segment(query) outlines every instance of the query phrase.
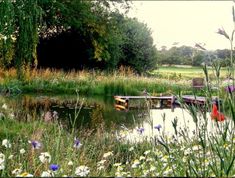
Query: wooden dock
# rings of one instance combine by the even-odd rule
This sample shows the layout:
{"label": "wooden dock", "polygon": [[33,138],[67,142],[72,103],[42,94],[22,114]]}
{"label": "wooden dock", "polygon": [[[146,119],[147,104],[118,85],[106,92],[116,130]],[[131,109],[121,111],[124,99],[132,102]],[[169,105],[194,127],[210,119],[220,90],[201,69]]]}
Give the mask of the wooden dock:
{"label": "wooden dock", "polygon": [[[151,96],[145,95],[147,96],[114,96],[115,102],[115,108],[118,110],[128,110],[132,108],[135,108],[131,105],[130,101],[137,100],[141,100],[145,99],[146,100],[151,101],[151,108],[171,108],[173,112],[176,106],[180,106],[180,102],[178,98],[177,100],[177,97],[173,95],[171,96]],[[201,105],[205,105],[206,103],[206,99],[205,97],[190,95],[184,95],[181,97],[181,101],[185,102],[184,103],[192,105],[192,104]]]}
{"label": "wooden dock", "polygon": [[182,98],[185,103],[198,104],[205,104],[206,102],[206,98],[204,97],[199,96],[187,95],[183,95]]}
{"label": "wooden dock", "polygon": [[171,96],[114,96],[114,98],[129,99],[170,99],[173,97]]}

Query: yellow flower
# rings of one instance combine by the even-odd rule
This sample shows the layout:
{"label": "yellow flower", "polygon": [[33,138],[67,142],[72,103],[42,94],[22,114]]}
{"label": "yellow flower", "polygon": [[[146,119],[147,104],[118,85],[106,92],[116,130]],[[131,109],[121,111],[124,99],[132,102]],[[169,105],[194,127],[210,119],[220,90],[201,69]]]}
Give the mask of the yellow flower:
{"label": "yellow flower", "polygon": [[228,148],[228,144],[225,143],[223,146],[224,148]]}
{"label": "yellow flower", "polygon": [[168,155],[165,155],[161,158],[162,162],[167,162],[169,157]]}
{"label": "yellow flower", "polygon": [[33,177],[33,175],[26,172],[23,173],[19,174],[21,175],[17,175],[17,177]]}

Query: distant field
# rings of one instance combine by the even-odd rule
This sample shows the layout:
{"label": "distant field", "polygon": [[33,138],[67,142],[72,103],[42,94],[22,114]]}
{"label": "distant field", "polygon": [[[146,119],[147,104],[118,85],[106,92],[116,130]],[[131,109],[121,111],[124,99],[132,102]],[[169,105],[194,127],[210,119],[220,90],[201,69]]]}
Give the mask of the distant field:
{"label": "distant field", "polygon": [[[204,73],[202,67],[198,67],[182,66],[163,66],[159,67],[160,68],[156,70],[155,69],[154,74],[158,74],[163,76],[164,77],[170,77],[170,78],[175,75],[184,78],[204,77]],[[220,74],[222,78],[225,78],[227,73],[226,68],[223,68],[220,70],[221,74]],[[214,70],[212,68],[208,68],[209,72],[209,76],[213,78],[214,78]]]}

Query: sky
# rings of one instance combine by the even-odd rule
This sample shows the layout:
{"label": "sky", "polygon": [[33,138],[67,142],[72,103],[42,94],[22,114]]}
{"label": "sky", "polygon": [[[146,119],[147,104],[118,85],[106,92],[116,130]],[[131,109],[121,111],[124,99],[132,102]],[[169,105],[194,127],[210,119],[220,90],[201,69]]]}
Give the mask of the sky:
{"label": "sky", "polygon": [[205,43],[205,48],[209,50],[222,49],[229,49],[230,45],[229,41],[224,37],[216,33],[220,27],[224,29],[230,37],[234,26],[232,15],[232,7],[235,3],[232,1],[158,1],[154,1],[132,1],[132,8],[127,16],[132,17],[136,17],[141,22],[146,23],[151,30],[154,41],[155,46],[159,49],[163,46],[167,46],[168,49],[174,45],[174,43],[179,43],[175,46],[181,46],[183,45],[194,46],[196,42],[201,44]]}

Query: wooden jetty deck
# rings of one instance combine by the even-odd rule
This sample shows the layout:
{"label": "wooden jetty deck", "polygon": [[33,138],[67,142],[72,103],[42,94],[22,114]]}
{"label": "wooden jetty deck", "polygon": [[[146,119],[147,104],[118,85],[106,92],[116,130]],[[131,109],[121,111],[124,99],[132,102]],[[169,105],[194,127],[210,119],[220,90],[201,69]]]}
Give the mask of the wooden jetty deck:
{"label": "wooden jetty deck", "polygon": [[170,99],[173,97],[171,96],[114,96],[114,98],[129,99]]}
{"label": "wooden jetty deck", "polygon": [[[154,103],[156,103],[157,100],[158,102],[158,107],[156,108],[164,108],[164,106],[169,107],[174,111],[174,109],[176,106],[180,106],[180,102],[178,98],[177,100],[177,97],[173,95],[171,96],[151,96],[145,95],[147,96],[114,96],[115,102],[115,108],[118,110],[128,110],[131,108],[130,101],[134,100],[138,100],[145,99],[150,100]],[[180,100],[187,104],[193,104],[202,105],[206,104],[206,98],[201,96],[187,95],[183,95]]]}
{"label": "wooden jetty deck", "polygon": [[206,102],[206,98],[204,97],[199,96],[187,95],[183,95],[182,98],[184,102],[189,103],[191,103],[194,104],[192,103],[196,104],[194,103],[199,104],[205,104]]}

